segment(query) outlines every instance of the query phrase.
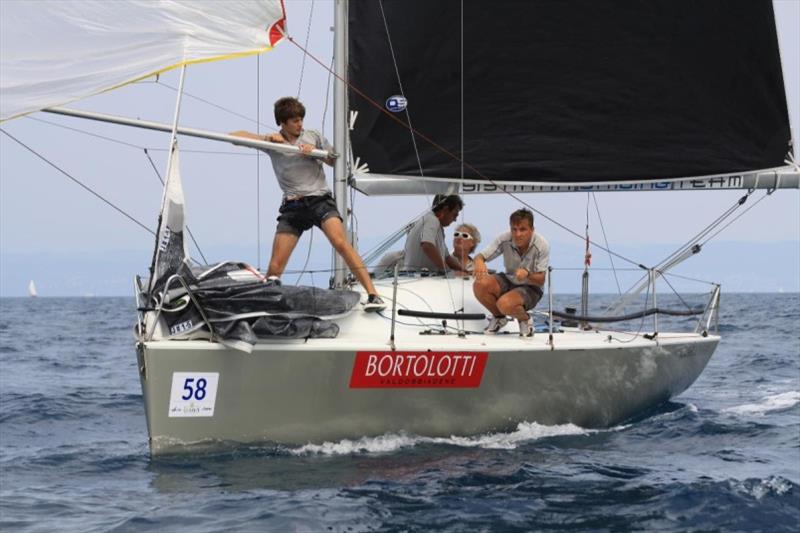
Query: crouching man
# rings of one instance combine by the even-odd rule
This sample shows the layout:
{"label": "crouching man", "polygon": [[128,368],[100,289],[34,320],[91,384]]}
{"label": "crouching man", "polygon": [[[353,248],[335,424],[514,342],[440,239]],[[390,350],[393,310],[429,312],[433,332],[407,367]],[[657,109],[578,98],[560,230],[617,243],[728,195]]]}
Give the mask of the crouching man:
{"label": "crouching man", "polygon": [[[507,315],[517,319],[521,337],[533,337],[533,323],[528,313],[538,302],[542,295],[548,267],[550,247],[544,237],[534,231],[533,214],[530,210],[520,209],[510,215],[510,231],[499,235],[483,250],[475,256],[474,265],[475,281],[473,287],[475,296],[493,315],[484,333],[494,334],[501,330],[508,322]],[[486,262],[495,258],[503,254],[505,273],[488,274]]]}

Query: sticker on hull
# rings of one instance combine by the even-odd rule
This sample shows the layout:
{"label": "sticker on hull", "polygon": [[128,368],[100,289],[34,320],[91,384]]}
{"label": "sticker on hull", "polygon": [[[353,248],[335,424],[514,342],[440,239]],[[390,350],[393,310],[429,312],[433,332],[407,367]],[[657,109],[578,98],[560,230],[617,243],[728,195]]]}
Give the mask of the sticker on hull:
{"label": "sticker on hull", "polygon": [[356,353],[349,388],[476,388],[480,386],[488,356],[488,352],[374,352],[365,351]]}
{"label": "sticker on hull", "polygon": [[212,417],[214,413],[219,373],[185,372],[173,372],[168,417]]}

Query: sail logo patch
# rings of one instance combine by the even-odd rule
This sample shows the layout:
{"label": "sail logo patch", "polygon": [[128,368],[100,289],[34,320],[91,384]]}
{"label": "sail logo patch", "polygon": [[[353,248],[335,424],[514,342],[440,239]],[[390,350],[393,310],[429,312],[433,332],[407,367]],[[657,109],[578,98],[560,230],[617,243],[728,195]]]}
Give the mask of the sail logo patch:
{"label": "sail logo patch", "polygon": [[479,388],[488,358],[488,352],[374,352],[365,351],[356,353],[349,388]]}
{"label": "sail logo patch", "polygon": [[385,105],[386,109],[394,113],[398,113],[404,111],[407,106],[407,101],[405,97],[401,95],[393,95],[387,99]]}

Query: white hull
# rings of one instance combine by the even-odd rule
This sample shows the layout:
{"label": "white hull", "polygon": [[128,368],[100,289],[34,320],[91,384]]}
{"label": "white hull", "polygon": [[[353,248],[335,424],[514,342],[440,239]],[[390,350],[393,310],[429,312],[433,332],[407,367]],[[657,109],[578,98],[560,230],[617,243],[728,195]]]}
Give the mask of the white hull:
{"label": "white hull", "polygon": [[[472,435],[514,429],[519,422],[536,422],[547,425],[569,423],[585,427],[603,427],[617,424],[663,402],[685,390],[700,375],[719,341],[716,335],[658,333],[657,341],[639,337],[627,343],[607,339],[607,333],[569,329],[555,334],[552,347],[546,334],[537,333],[533,339],[523,340],[514,332],[504,335],[420,335],[421,331],[440,321],[403,318],[407,325],[397,325],[395,355],[435,352],[449,354],[486,354],[485,367],[474,386],[451,388],[432,386],[402,388],[403,379],[387,375],[383,383],[371,388],[352,388],[358,352],[366,354],[390,352],[389,339],[390,319],[357,311],[340,321],[341,332],[337,338],[262,342],[250,354],[205,341],[152,341],[139,344],[138,357],[152,453],[159,454],[190,443],[222,441],[303,444],[401,432],[430,436]],[[212,416],[175,416],[175,372],[185,376],[219,374]],[[477,311],[470,292],[452,289],[469,282],[420,279],[405,281],[397,299],[413,309],[445,310],[424,308],[422,302],[443,301],[437,291],[448,290],[447,301],[459,304],[463,296],[466,312]],[[467,322],[466,329],[479,330],[483,322]],[[438,381],[433,369],[420,379]],[[385,297],[391,296],[391,286],[378,286]],[[382,370],[402,371],[398,365]]]}

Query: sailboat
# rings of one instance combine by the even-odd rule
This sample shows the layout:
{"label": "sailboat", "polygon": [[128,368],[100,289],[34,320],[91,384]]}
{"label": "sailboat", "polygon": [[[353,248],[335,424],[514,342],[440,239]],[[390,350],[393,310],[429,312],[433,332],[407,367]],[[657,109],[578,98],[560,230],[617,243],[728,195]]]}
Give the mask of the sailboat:
{"label": "sailboat", "polygon": [[[640,415],[683,392],[698,378],[718,345],[720,286],[714,284],[703,307],[671,310],[657,304],[669,269],[698,251],[698,240],[657,265],[642,268],[643,280],[632,292],[645,294],[644,305],[630,312],[631,300],[624,301],[607,316],[590,316],[586,294],[580,314],[559,311],[553,304],[552,271],[536,319],[540,327],[533,339],[521,339],[511,327],[507,335],[484,336],[485,310],[472,295],[472,279],[427,272],[395,272],[374,282],[391,309],[376,315],[359,312],[358,303],[366,298],[337,257],[330,287],[266,287],[261,274],[243,263],[196,264],[187,252],[185,209],[177,144],[178,134],[235,142],[226,136],[180,126],[180,90],[173,123],[164,125],[55,107],[171,67],[265,51],[287,41],[282,1],[225,2],[223,16],[216,17],[212,3],[200,14],[180,3],[169,5],[171,21],[188,17],[194,27],[222,30],[194,32],[203,46],[175,49],[120,75],[120,69],[98,72],[93,82],[60,100],[27,98],[15,109],[3,110],[3,119],[38,110],[170,131],[170,156],[150,274],[134,283],[138,306],[136,354],[152,454],[180,451],[195,443],[270,442],[294,445],[403,432],[434,437],[508,431],[525,422],[607,428]],[[800,188],[800,175],[794,161],[771,2],[681,4],[666,0],[624,6],[595,2],[377,2],[336,0],[334,145],[338,154],[334,180],[337,207],[345,214],[351,188],[369,194],[502,193],[522,202],[520,193],[585,191],[753,189]],[[658,320],[670,314],[694,317],[690,331],[663,331]],[[640,319],[640,329],[621,333],[602,325],[620,319]],[[292,151],[294,147],[237,139],[235,143],[259,149]],[[187,27],[165,24],[163,31],[183,35]],[[167,47],[184,41],[159,39]]]}
{"label": "sailboat", "polygon": [[33,280],[30,280],[27,288],[29,297],[37,297],[38,295],[37,290],[35,284]]}

